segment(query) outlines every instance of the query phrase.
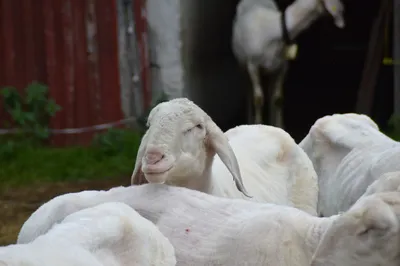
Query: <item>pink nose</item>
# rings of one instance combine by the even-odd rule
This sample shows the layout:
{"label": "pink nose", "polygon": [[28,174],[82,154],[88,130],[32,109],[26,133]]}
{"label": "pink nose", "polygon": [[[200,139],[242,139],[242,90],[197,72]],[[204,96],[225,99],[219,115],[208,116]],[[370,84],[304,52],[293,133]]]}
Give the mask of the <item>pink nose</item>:
{"label": "pink nose", "polygon": [[161,161],[164,157],[164,155],[160,150],[151,148],[153,149],[149,149],[146,153],[145,159],[147,164],[156,164]]}

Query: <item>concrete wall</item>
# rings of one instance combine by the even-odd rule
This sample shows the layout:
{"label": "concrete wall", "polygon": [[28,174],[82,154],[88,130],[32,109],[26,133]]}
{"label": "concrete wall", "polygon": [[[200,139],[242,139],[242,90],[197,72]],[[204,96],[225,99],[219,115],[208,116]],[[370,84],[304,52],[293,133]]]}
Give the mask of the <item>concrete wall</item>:
{"label": "concrete wall", "polygon": [[150,54],[152,90],[153,100],[157,98],[162,90],[169,98],[182,97],[184,93],[183,74],[182,68],[181,53],[180,24],[180,5],[179,0],[147,0],[146,6],[147,12]]}

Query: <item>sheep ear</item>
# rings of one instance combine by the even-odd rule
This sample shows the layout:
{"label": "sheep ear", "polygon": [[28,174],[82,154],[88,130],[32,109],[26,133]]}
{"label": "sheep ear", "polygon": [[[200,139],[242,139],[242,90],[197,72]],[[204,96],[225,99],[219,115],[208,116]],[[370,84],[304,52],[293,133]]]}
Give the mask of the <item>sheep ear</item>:
{"label": "sheep ear", "polygon": [[236,157],[229,143],[227,138],[219,127],[214,123],[210,117],[206,124],[206,129],[208,136],[208,144],[213,148],[220,158],[221,160],[226,166],[232,175],[236,185],[237,189],[245,195],[245,196],[250,197],[243,184],[240,171],[239,165]]}
{"label": "sheep ear", "polygon": [[344,28],[345,26],[345,21],[343,15],[344,11],[344,7],[341,1],[339,0],[323,0],[323,2],[327,11],[330,13],[334,20],[335,25],[340,28]]}
{"label": "sheep ear", "polygon": [[361,237],[370,236],[383,237],[389,233],[398,230],[398,223],[397,218],[390,206],[381,199],[377,199],[372,202],[367,207],[363,213],[361,218],[361,222],[356,231],[357,235]]}
{"label": "sheep ear", "polygon": [[147,132],[142,138],[138,151],[136,158],[135,165],[131,178],[131,185],[139,185],[144,183],[148,183],[141,169],[142,167],[142,159],[144,155],[146,146],[147,146]]}

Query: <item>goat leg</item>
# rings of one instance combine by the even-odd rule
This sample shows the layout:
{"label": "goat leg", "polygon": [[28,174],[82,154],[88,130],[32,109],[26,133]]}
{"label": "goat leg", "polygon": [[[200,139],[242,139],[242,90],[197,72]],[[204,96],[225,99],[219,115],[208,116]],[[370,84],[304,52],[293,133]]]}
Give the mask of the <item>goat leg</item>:
{"label": "goat leg", "polygon": [[282,128],[283,129],[284,128],[283,117],[283,99],[284,95],[283,91],[283,87],[285,79],[287,67],[283,67],[276,75],[271,85],[272,89],[272,97],[270,97],[270,119],[271,125]]}

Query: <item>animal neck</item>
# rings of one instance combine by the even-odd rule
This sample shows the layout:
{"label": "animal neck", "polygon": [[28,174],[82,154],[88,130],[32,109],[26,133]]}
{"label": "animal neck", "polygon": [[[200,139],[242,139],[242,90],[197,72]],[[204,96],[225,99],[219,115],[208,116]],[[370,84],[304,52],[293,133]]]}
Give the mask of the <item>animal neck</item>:
{"label": "animal neck", "polygon": [[324,13],[324,9],[322,3],[318,0],[297,0],[286,9],[286,25],[289,35],[292,40],[296,38],[299,34],[305,30],[317,19]]}
{"label": "animal neck", "polygon": [[212,165],[214,161],[215,153],[213,154],[209,154],[206,159],[205,166],[202,176],[198,178],[199,182],[198,184],[199,190],[203,192],[207,192],[211,191],[212,185]]}
{"label": "animal neck", "polygon": [[207,154],[204,165],[201,166],[205,169],[198,175],[194,174],[190,176],[192,177],[188,178],[187,179],[187,175],[185,174],[178,178],[176,175],[173,180],[174,181],[167,181],[166,183],[167,185],[171,185],[179,187],[184,187],[186,188],[203,192],[207,193],[211,190],[209,190],[212,186],[211,174],[212,172],[211,170],[214,159],[214,154]]}

